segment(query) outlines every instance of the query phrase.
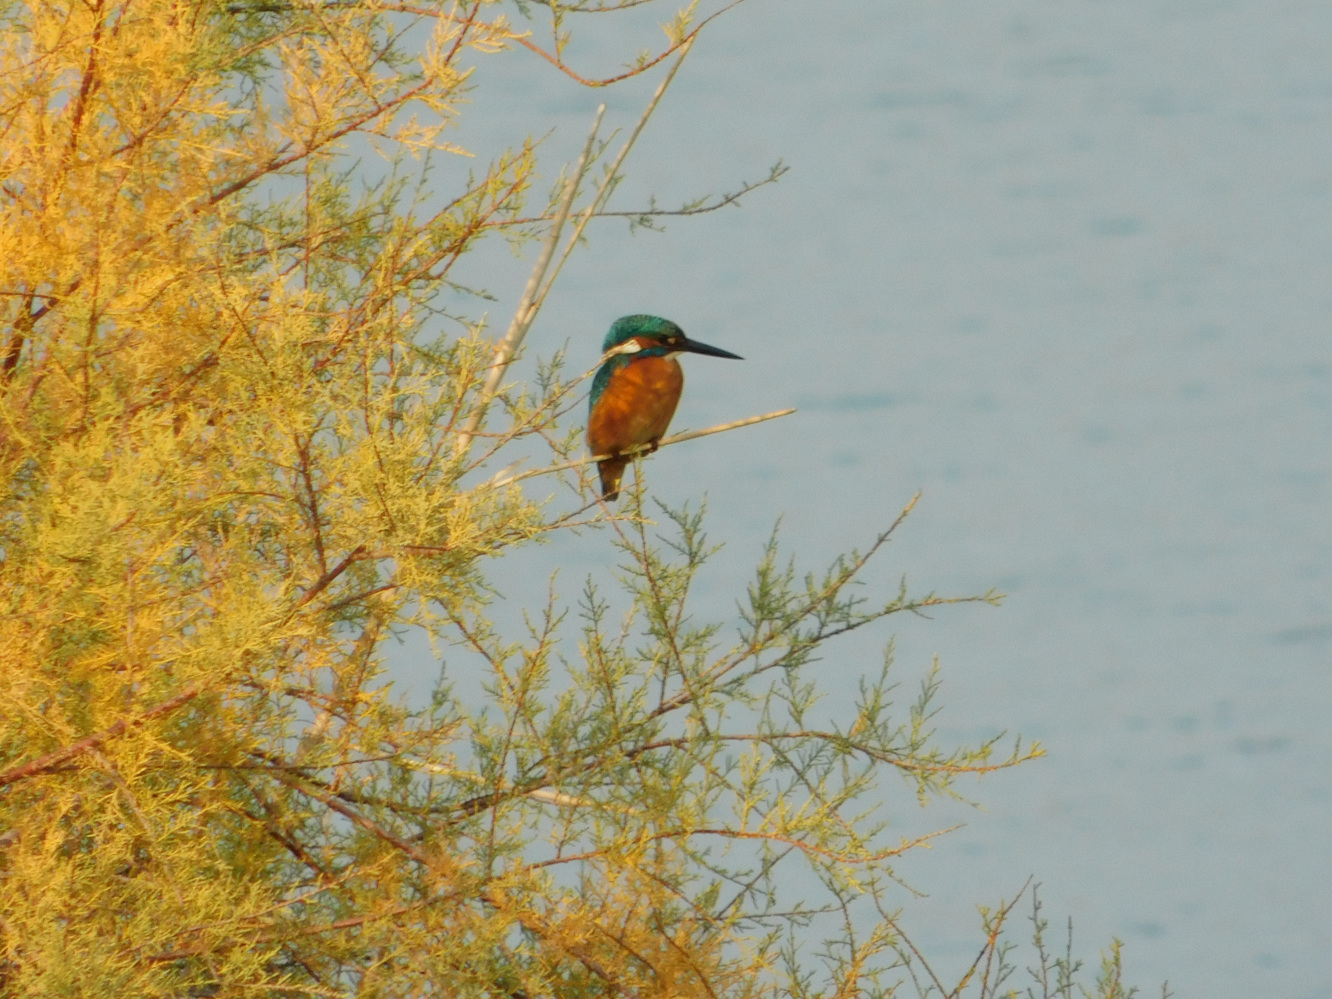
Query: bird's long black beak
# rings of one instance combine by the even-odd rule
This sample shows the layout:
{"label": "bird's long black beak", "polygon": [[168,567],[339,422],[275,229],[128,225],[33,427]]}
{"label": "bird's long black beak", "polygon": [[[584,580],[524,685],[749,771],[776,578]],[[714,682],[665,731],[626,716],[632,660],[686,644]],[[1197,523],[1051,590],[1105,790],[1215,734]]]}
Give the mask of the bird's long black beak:
{"label": "bird's long black beak", "polygon": [[743,359],[741,356],[728,351],[686,338],[671,345],[671,349],[730,359]]}

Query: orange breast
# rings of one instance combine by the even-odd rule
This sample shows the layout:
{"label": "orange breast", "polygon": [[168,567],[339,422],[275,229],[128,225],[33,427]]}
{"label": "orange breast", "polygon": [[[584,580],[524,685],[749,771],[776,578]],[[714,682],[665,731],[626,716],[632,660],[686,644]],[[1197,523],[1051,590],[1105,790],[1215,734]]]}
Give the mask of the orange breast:
{"label": "orange breast", "polygon": [[592,454],[615,454],[637,445],[651,443],[665,434],[678,403],[683,386],[683,371],[673,358],[648,357],[635,360],[613,374],[589,419],[587,442]]}

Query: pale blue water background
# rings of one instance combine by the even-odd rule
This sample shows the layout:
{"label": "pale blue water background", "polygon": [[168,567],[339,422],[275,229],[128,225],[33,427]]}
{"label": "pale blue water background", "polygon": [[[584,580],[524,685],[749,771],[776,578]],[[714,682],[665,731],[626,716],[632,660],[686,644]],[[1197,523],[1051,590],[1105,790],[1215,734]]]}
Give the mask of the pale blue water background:
{"label": "pale blue water background", "polygon": [[[925,496],[872,577],[887,596],[903,571],[916,589],[961,593],[997,586],[1010,595],[1002,609],[964,608],[895,623],[901,678],[910,686],[937,652],[945,668],[940,737],[975,741],[1002,728],[1044,741],[1050,757],[969,788],[985,811],[945,807],[916,816],[907,794],[894,806],[908,827],[964,820],[968,826],[902,866],[929,898],[905,910],[928,952],[958,971],[974,950],[976,905],[1009,896],[1034,873],[1055,924],[1071,914],[1084,955],[1120,936],[1131,979],[1152,995],[1167,977],[1178,997],[1308,999],[1332,996],[1332,341],[1332,2],[1282,0],[929,2],[750,0],[703,36],[633,158],[617,207],[636,207],[651,190],[665,204],[761,175],[779,157],[793,170],[745,206],[631,237],[620,222],[603,222],[567,271],[531,336],[536,351],[572,341],[574,366],[592,364],[608,321],[627,312],[661,312],[697,338],[743,353],[745,363],[692,358],[677,427],[697,427],[794,404],[798,416],[660,452],[647,466],[652,488],[673,502],[708,494],[710,535],[728,545],[704,583],[705,611],[728,614],[775,518],[807,565],[870,539],[919,488]],[[530,56],[511,57],[481,82],[460,138],[485,157],[529,131],[558,130],[543,149],[548,179],[579,147],[597,101],[608,99],[610,122],[627,128],[654,83],[601,94],[566,85]],[[498,563],[497,579],[514,606],[541,595],[555,566],[568,593],[614,558],[605,535],[585,534]],[[660,32],[639,22],[589,20],[569,56],[583,67],[610,69],[623,51],[659,44]],[[498,294],[501,332],[526,274],[499,246],[471,261],[466,277]],[[830,648],[826,682],[851,688],[890,630]],[[430,677],[435,668],[411,656],[403,676]]]}

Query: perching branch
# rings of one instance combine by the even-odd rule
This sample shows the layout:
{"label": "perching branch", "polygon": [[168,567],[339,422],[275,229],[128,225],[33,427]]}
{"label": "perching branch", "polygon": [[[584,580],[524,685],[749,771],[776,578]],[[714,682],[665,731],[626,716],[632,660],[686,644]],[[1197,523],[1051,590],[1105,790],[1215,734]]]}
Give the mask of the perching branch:
{"label": "perching branch", "polygon": [[[623,452],[619,457],[633,457],[658,450],[663,447],[767,421],[795,413],[794,407],[742,419],[696,431],[688,431],[662,438],[655,446],[647,444],[638,445]],[[493,488],[499,488],[526,479],[572,468],[608,459],[618,455],[601,454],[563,462],[493,480],[485,484]]]}

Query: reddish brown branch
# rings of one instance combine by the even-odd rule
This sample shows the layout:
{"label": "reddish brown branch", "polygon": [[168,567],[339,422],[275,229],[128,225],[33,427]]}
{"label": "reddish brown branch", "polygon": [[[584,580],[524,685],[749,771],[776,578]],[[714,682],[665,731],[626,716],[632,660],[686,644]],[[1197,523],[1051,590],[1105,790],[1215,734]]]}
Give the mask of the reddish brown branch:
{"label": "reddish brown branch", "polygon": [[170,712],[194,699],[200,692],[200,688],[196,686],[188,689],[172,698],[134,718],[124,718],[99,733],[95,733],[61,749],[0,774],[0,788],[54,769],[69,760],[83,753],[96,748],[134,728],[138,728],[151,719]]}
{"label": "reddish brown branch", "polygon": [[11,379],[19,361],[24,344],[31,334],[36,319],[31,311],[35,295],[30,291],[24,296],[19,317],[13,326],[9,340],[5,348],[3,360],[0,364],[0,375],[6,382]]}
{"label": "reddish brown branch", "polygon": [[632,77],[638,76],[662,62],[674,53],[688,46],[709,23],[744,0],[732,0],[732,2],[700,21],[689,33],[654,57],[620,74],[602,79],[593,79],[582,76],[566,64],[558,53],[553,54],[522,37],[514,36],[512,40],[543,58],[562,72],[580,84],[591,87],[605,87]]}
{"label": "reddish brown branch", "polygon": [[324,573],[304,594],[299,602],[298,606],[303,606],[315,597],[340,576],[355,561],[366,551],[366,546],[362,543],[336,565]]}

